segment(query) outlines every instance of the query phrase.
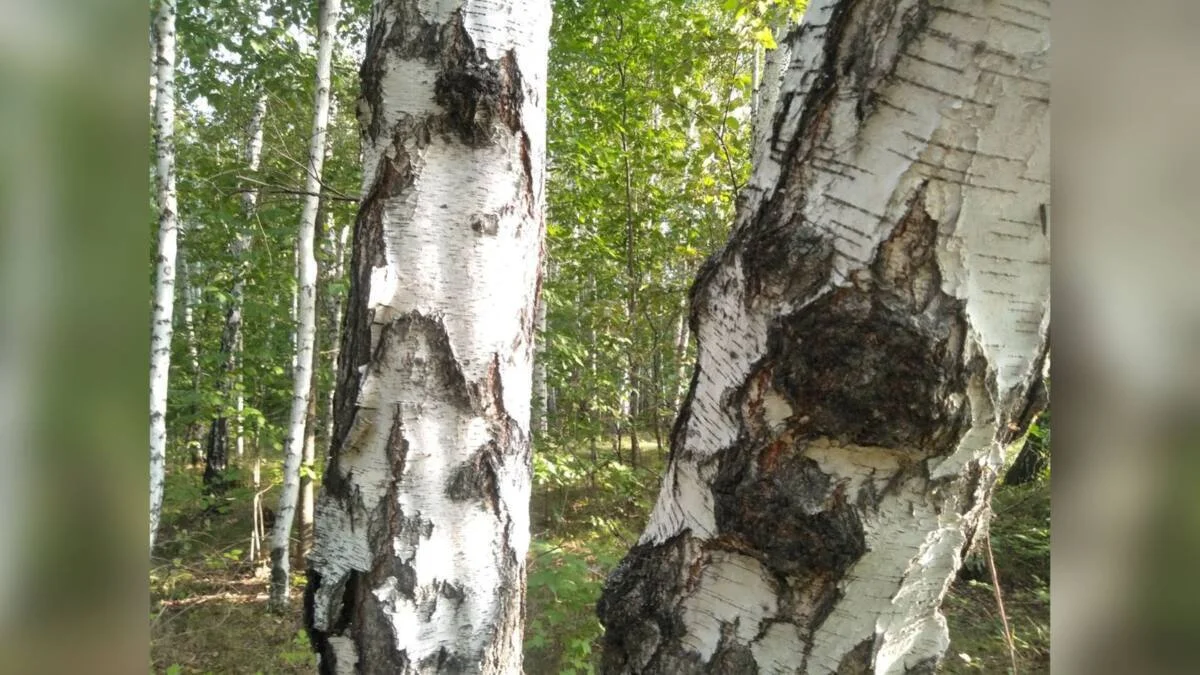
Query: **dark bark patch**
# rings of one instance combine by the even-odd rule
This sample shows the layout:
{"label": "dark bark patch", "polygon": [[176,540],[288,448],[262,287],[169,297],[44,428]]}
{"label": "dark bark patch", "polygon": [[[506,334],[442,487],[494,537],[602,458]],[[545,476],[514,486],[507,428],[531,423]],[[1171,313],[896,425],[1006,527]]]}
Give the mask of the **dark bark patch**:
{"label": "dark bark patch", "polygon": [[499,217],[495,214],[478,214],[471,219],[470,224],[471,229],[476,233],[482,235],[494,236],[498,233],[499,223]]}
{"label": "dark bark patch", "polygon": [[465,144],[473,146],[486,145],[492,142],[493,125],[499,121],[516,134],[522,130],[520,112],[524,98],[520,73],[514,53],[510,50],[498,60],[491,60],[482,48],[476,48],[462,24],[461,14],[457,13],[443,28],[441,36],[442,43],[440,71],[435,82],[435,101],[445,109],[449,126]]}
{"label": "dark bark patch", "polygon": [[[846,35],[839,45],[839,69],[842,79],[853,92],[855,101],[855,115],[860,123],[875,110],[875,102],[885,80],[894,72],[899,56],[911,42],[921,34],[933,14],[928,2],[918,1],[897,18],[897,2],[860,2],[856,10],[863,15],[852,20],[854,31]],[[889,34],[898,35],[896,49],[880,50]],[[891,27],[898,24],[898,31]]]}
{"label": "dark bark patch", "polygon": [[808,298],[829,280],[835,252],[831,238],[801,222],[788,222],[775,227],[757,227],[748,231],[741,245],[743,266],[747,280],[747,297],[760,297],[765,290],[776,290],[787,298]]}
{"label": "dark bark patch", "polygon": [[[952,392],[964,392],[965,384],[958,358],[960,349],[947,330],[941,335],[919,328],[909,315],[888,309],[879,301],[853,289],[843,289],[811,304],[799,313],[783,318],[769,336],[769,353],[778,354],[772,386],[787,397],[794,410],[802,411],[808,422],[795,430],[801,438],[827,437],[844,443],[913,450],[919,454],[946,454],[957,441],[963,424],[962,409],[950,409],[946,396]],[[955,315],[947,320],[963,320]]]}
{"label": "dark bark patch", "polygon": [[[453,673],[463,673],[472,672],[478,665],[478,658],[472,658],[450,650],[443,646],[436,652],[420,660],[417,665],[417,671],[422,672]],[[379,671],[383,673],[392,671]]]}
{"label": "dark bark patch", "polygon": [[406,373],[411,384],[446,403],[471,410],[471,395],[465,377],[454,353],[441,316],[430,316],[414,311],[399,317],[381,329],[376,353],[371,360],[374,368],[395,367]]}
{"label": "dark bark patch", "polygon": [[927,181],[920,186],[910,202],[905,216],[901,218],[887,240],[880,245],[871,267],[875,284],[890,306],[915,314],[938,310],[935,303],[944,296],[941,290],[942,277],[936,258],[939,224],[925,211],[925,195]]}
{"label": "dark bark patch", "polygon": [[329,610],[337,615],[331,619],[327,617],[325,622],[330,628],[324,631],[315,628],[315,600],[317,591],[325,581],[320,573],[310,567],[307,572],[307,583],[304,598],[304,618],[311,645],[319,658],[319,674],[324,675],[332,675],[339,671],[336,655],[329,642],[329,637],[344,635],[352,622],[360,577],[359,573],[353,570],[337,581],[333,590],[330,594],[332,604]]}
{"label": "dark bark patch", "polygon": [[455,603],[456,605],[461,603],[465,598],[465,590],[461,585],[450,582],[441,582],[439,586],[439,594],[443,597]]}
{"label": "dark bark patch", "polygon": [[[409,673],[410,661],[406,650],[396,648],[396,639],[390,621],[370,620],[357,621],[353,633],[358,653],[358,668],[353,672],[372,673]],[[360,588],[357,607],[363,616],[385,617],[386,604],[379,600],[366,584]]]}
{"label": "dark bark patch", "polygon": [[874,646],[874,637],[861,642],[848,652],[842,659],[836,672],[837,675],[869,675],[875,671],[873,666]]}
{"label": "dark bark patch", "polygon": [[806,572],[827,573],[838,578],[866,551],[864,529],[856,509],[835,486],[814,460],[800,456],[800,449],[793,445],[785,450],[772,471],[760,472],[751,470],[746,459],[727,452],[727,460],[720,461],[713,487],[715,513],[718,529],[724,533],[734,533],[753,550],[757,552],[757,557],[778,573],[791,574]]}
{"label": "dark bark patch", "polygon": [[501,461],[500,450],[495,442],[489,442],[480,448],[468,459],[453,469],[445,487],[445,495],[455,501],[479,500],[492,510],[498,518],[502,516],[499,498],[498,471]]}
{"label": "dark bark patch", "polygon": [[603,658],[600,670],[607,673],[636,672],[646,673],[679,672],[666,670],[666,661],[671,661],[671,655],[663,653],[662,645],[678,650],[679,641],[686,633],[675,601],[681,596],[680,573],[685,564],[686,542],[691,533],[685,531],[659,544],[639,544],[633,548],[607,579],[596,609],[598,617],[605,628]]}
{"label": "dark bark patch", "polygon": [[706,671],[712,675],[758,675],[758,666],[751,650],[748,646],[737,641],[735,634],[736,625],[727,623],[722,626],[722,636],[718,645],[708,663]]}

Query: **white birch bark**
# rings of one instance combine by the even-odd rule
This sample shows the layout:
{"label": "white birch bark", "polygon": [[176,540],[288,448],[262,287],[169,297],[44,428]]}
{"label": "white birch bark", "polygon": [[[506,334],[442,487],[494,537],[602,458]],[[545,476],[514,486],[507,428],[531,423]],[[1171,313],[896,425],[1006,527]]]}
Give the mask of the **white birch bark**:
{"label": "white birch bark", "polygon": [[155,122],[157,203],[159,210],[159,234],[152,325],[150,368],[150,432],[149,436],[150,492],[149,546],[152,551],[160,518],[165,470],[166,432],[166,414],[175,286],[175,268],[178,235],[173,130],[175,115],[174,65],[175,59],[175,0],[160,0],[155,20],[155,54],[156,71]]}
{"label": "white birch bark", "polygon": [[756,86],[751,122],[752,126],[752,166],[757,166],[762,160],[763,155],[769,152],[769,144],[772,137],[771,125],[778,104],[784,71],[791,60],[790,30],[792,25],[785,15],[772,30],[777,47],[771,50],[764,50],[762,71]]}
{"label": "white birch bark", "polygon": [[605,673],[878,673],[933,672],[949,643],[939,606],[970,543],[987,525],[988,504],[1005,446],[1022,435],[1039,407],[1049,322],[1049,238],[1041,217],[1049,200],[1049,9],[1039,0],[954,2],[820,0],[812,3],[798,31],[773,125],[776,131],[743,196],[730,243],[700,273],[691,303],[698,348],[696,376],[674,432],[672,458],[643,538],[609,579],[597,609],[605,626]]}
{"label": "white birch bark", "polygon": [[331,83],[330,79],[332,52],[342,0],[320,0],[317,23],[318,39],[316,84],[312,135],[310,139],[304,201],[300,221],[297,253],[299,262],[296,357],[293,372],[293,392],[283,471],[283,486],[270,542],[271,570],[271,605],[278,608],[288,605],[290,580],[290,537],[299,495],[299,475],[311,389],[316,313],[315,301],[317,270],[314,248],[315,227],[320,198],[321,176],[326,146],[326,129],[329,115]]}
{"label": "white birch bark", "polygon": [[[242,314],[245,291],[246,259],[249,253],[252,238],[244,231],[237,234],[235,257],[239,262],[238,275],[234,284],[232,298],[239,315],[235,333],[234,353],[237,376],[235,390],[235,422],[236,454],[240,458],[244,455],[245,445],[243,416],[244,406],[244,391],[242,387],[241,363],[243,344],[243,333],[244,327]],[[264,123],[267,110],[267,98],[263,94],[258,100],[248,128],[248,140],[245,151],[246,167],[252,172],[257,172],[260,166],[264,137]],[[258,192],[256,190],[246,190],[242,195],[243,212],[251,222],[256,216]]]}
{"label": "white birch bark", "polygon": [[536,405],[535,410],[534,428],[539,441],[543,440],[548,430],[548,424],[549,401],[545,361],[545,347],[547,319],[547,311],[544,297],[539,297],[536,310],[536,344],[533,377],[533,398]]}
{"label": "white birch bark", "polygon": [[676,384],[672,392],[671,403],[673,410],[678,410],[682,400],[689,386],[688,374],[690,370],[690,364],[687,357],[690,336],[689,315],[686,297],[682,302],[682,306],[676,329],[674,358],[676,366]]}
{"label": "white birch bark", "polygon": [[524,562],[529,542],[530,430],[535,313],[544,222],[545,96],[550,8],[545,0],[376,1],[372,17],[358,111],[365,142],[364,199],[357,219],[330,460],[317,504],[316,541],[310,558],[305,617],[324,673],[521,673]]}
{"label": "white birch bark", "polygon": [[[243,216],[247,222],[244,227],[234,226],[235,231],[229,247],[229,253],[235,265],[231,290],[219,347],[223,363],[223,372],[218,384],[222,409],[210,424],[206,450],[208,468],[216,471],[206,471],[206,478],[217,479],[227,467],[231,436],[235,438],[237,456],[241,457],[244,447],[242,439],[241,412],[244,405],[242,392],[236,385],[240,377],[238,373],[239,347],[242,341],[243,304],[247,256],[251,239],[247,231],[254,216],[257,202],[257,191],[248,188],[241,195]],[[247,128],[247,140],[242,154],[251,175],[258,170],[263,142],[263,124],[266,112],[266,96],[258,99]],[[234,429],[231,435],[226,408],[227,402],[231,396],[235,397]]]}

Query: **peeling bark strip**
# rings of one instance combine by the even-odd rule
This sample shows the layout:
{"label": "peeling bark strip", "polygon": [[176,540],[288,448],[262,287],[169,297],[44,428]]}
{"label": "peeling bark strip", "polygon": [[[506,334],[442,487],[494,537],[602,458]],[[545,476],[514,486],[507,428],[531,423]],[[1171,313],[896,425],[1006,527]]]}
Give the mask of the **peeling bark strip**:
{"label": "peeling bark strip", "polygon": [[1049,340],[1049,239],[1041,227],[1025,227],[1049,199],[1049,29],[1045,8],[1022,10],[1022,3],[828,0],[811,3],[805,20],[788,38],[793,60],[784,75],[767,151],[759,153],[729,244],[703,267],[692,292],[691,328],[699,344],[694,380],[672,435],[672,454],[654,511],[639,544],[610,577],[597,609],[606,630],[603,667],[608,673],[932,673],[948,644],[945,621],[938,608],[966,549],[987,521],[988,502],[1005,445],[1024,432],[1043,395],[1040,379]]}
{"label": "peeling bark strip", "polygon": [[364,137],[364,199],[355,226],[350,290],[343,328],[330,459],[318,504],[304,613],[324,673],[520,673],[530,483],[530,409],[535,311],[544,225],[545,95],[550,10],[548,2],[377,0],[369,33],[358,111]]}

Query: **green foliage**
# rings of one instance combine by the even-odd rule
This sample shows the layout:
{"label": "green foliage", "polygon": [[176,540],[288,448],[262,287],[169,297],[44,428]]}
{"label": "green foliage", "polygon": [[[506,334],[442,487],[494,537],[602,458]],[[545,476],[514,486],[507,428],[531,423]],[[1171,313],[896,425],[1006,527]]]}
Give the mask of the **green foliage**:
{"label": "green foliage", "polygon": [[[690,378],[694,349],[688,338],[686,293],[701,263],[727,239],[738,192],[749,176],[753,70],[763,50],[775,48],[780,25],[797,18],[805,3],[792,0],[630,0],[619,3],[561,0],[555,3],[548,100],[547,268],[542,292],[548,315],[539,356],[552,397],[548,433],[539,435],[534,456],[533,536],[528,569],[526,668],[531,673],[595,673],[602,630],[593,609],[607,575],[637,539],[658,488],[669,430]],[[236,278],[245,277],[243,346],[235,366],[248,454],[261,453],[263,498],[273,504],[291,397],[293,249],[301,201],[291,192],[302,185],[313,94],[312,5],[278,0],[189,0],[179,3],[180,62],[177,143],[182,252],[169,403],[169,455],[161,540],[151,575],[155,664],[164,672],[311,672],[315,664],[298,616],[267,616],[260,600],[266,584],[246,559],[252,496],[248,457],[232,458],[228,489],[217,496],[205,489],[193,456],[214,416],[235,414],[234,399],[222,388],[226,359],[220,344]],[[1049,503],[1045,481],[997,493],[993,543],[1023,657],[1034,663],[1048,649]],[[355,104],[358,66],[346,46],[362,45],[369,0],[351,0],[345,7],[333,77],[335,105],[324,177],[328,196],[321,204],[337,230],[353,222],[361,175]],[[1008,663],[986,578],[977,574],[956,586],[946,604],[954,634],[950,668],[1001,672]],[[349,292],[346,275],[326,274],[319,289],[318,402],[324,407],[332,382],[336,306]],[[246,126],[260,97],[267,99],[263,157],[257,172],[245,167]],[[338,258],[337,237],[323,237],[318,259],[324,271]],[[1030,429],[1029,441],[1050,445],[1048,413]],[[254,213],[244,212],[240,196],[249,189],[259,196]],[[241,261],[230,252],[239,237],[249,238],[250,250]]]}
{"label": "green foliage", "polygon": [[314,655],[306,630],[298,630],[293,639],[288,650],[283,652],[281,655],[282,660],[287,664],[293,666],[307,666],[313,668],[317,666],[315,653]]}
{"label": "green foliage", "polygon": [[598,641],[603,632],[593,610],[607,576],[636,540],[657,488],[663,457],[649,456],[647,465],[636,469],[620,462],[604,460],[596,462],[566,447],[535,455],[534,515],[538,525],[529,555],[526,636],[525,650],[528,672],[593,673],[598,665]]}

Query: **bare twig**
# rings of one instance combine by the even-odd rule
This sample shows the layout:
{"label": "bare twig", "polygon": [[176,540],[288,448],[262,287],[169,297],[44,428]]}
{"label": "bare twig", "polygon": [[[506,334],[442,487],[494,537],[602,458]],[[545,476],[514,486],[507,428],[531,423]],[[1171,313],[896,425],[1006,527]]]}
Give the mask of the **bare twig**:
{"label": "bare twig", "polygon": [[1004,629],[1004,634],[1009,650],[1013,675],[1018,675],[1018,670],[1015,643],[1007,617],[1003,600],[997,571],[995,565],[989,532],[985,540],[987,559],[992,581],[993,588]]}
{"label": "bare twig", "polygon": [[326,191],[316,194],[300,189],[287,186],[282,186],[269,183],[247,176],[239,175],[238,180],[249,182],[264,187],[263,192],[270,194],[284,194],[308,196],[317,196],[338,201],[357,202],[361,199],[357,196],[344,193],[328,186],[324,186]]}

